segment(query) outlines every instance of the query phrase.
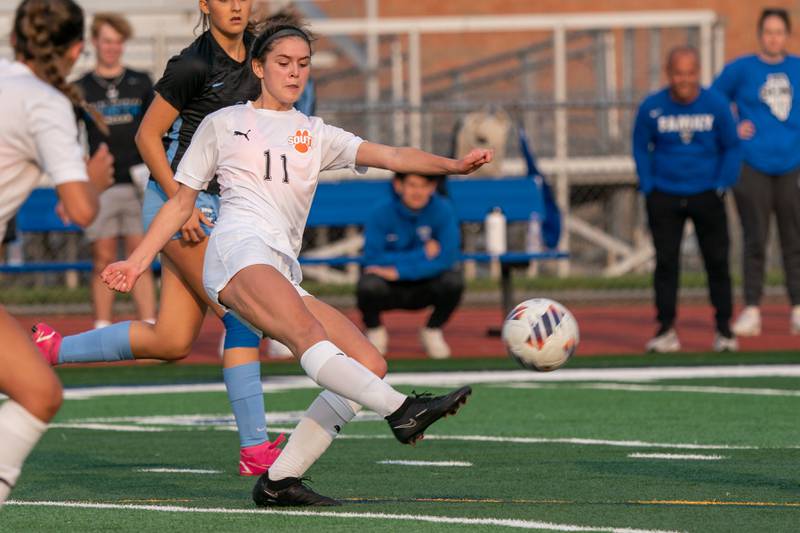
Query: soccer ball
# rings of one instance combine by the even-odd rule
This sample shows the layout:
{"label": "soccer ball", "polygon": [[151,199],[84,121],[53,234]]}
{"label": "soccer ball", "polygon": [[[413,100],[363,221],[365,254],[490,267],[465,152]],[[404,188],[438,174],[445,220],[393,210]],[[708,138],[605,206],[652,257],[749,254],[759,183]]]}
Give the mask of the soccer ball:
{"label": "soccer ball", "polygon": [[501,336],[510,356],[525,368],[543,372],[552,371],[564,365],[574,353],[579,342],[579,331],[576,319],[562,304],[549,299],[537,298],[523,301],[511,311],[504,322]]}

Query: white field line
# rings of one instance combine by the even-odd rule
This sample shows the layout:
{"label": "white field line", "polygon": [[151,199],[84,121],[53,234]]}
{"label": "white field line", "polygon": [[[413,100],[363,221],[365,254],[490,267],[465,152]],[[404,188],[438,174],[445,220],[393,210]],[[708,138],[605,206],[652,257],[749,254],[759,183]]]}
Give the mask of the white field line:
{"label": "white field line", "polygon": [[243,509],[209,508],[178,506],[116,504],[77,502],[37,501],[12,501],[7,501],[5,505],[113,510],[151,511],[160,512],[210,514],[247,515],[270,515],[304,517],[316,517],[373,520],[451,524],[471,526],[492,526],[522,529],[577,532],[630,533],[677,533],[672,531],[602,526],[586,526],[517,519],[453,517],[444,516],[377,513],[336,512],[269,509]]}
{"label": "white field line", "polygon": [[655,459],[678,460],[702,460],[713,461],[725,459],[729,457],[718,455],[681,454],[655,453],[633,453],[628,455],[629,458]]}
{"label": "white field line", "polygon": [[388,465],[415,466],[424,466],[447,467],[472,467],[474,463],[461,461],[423,461],[401,460],[382,460],[376,462],[377,464]]}
{"label": "white field line", "polygon": [[176,473],[199,474],[219,474],[224,473],[220,470],[200,469],[191,469],[169,468],[141,468],[136,470],[137,472],[150,473]]}
{"label": "white field line", "polygon": [[[638,392],[670,392],[716,394],[751,395],[764,396],[800,397],[800,390],[761,388],[701,386],[666,385],[611,383],[583,383],[572,385],[573,388],[597,390],[627,391]],[[513,383],[506,386],[506,388],[532,389],[545,388],[556,388],[555,385],[539,383]]]}
{"label": "white field line", "polygon": [[[800,365],[731,365],[721,366],[596,369],[563,369],[549,373],[539,373],[525,370],[411,373],[398,373],[388,376],[387,381],[393,385],[438,386],[447,387],[465,384],[503,384],[517,382],[623,381],[649,381],[665,379],[687,379],[737,377],[800,377]],[[224,383],[200,384],[91,387],[65,389],[65,398],[70,400],[109,396],[211,392],[225,392]],[[277,376],[264,379],[264,392],[275,392],[298,389],[317,388],[316,384],[306,376]]]}
{"label": "white field line", "polygon": [[106,431],[133,432],[160,432],[167,431],[169,428],[113,424],[87,423],[77,422],[67,422],[63,423],[53,423],[49,424],[48,428],[77,429],[84,429]]}

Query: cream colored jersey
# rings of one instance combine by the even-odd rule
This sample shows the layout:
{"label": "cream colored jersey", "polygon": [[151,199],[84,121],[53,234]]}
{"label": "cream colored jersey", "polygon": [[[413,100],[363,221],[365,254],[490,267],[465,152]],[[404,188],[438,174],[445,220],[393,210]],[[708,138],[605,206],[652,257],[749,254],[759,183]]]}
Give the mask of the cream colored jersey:
{"label": "cream colored jersey", "polygon": [[40,79],[24,64],[2,59],[0,65],[0,240],[4,236],[7,224],[31,192],[47,173],[56,185],[72,181],[88,181],[82,147],[79,142],[76,120],[71,103],[62,93]]}
{"label": "cream colored jersey", "polygon": [[354,168],[357,151],[363,140],[353,134],[326,124],[319,117],[309,117],[296,110],[278,111],[257,109],[250,102],[222,109],[206,117],[197,129],[175,175],[177,181],[197,190],[203,189],[216,174],[221,190],[221,207],[214,234],[235,231],[258,231],[273,248],[293,258],[299,254],[305,225],[317,185],[319,172],[326,169]]}

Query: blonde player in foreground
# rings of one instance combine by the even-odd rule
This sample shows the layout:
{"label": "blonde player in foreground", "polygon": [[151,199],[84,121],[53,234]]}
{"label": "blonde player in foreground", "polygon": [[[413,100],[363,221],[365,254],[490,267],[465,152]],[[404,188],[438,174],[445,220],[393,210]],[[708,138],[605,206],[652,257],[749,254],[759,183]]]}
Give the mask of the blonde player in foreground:
{"label": "blonde player in foreground", "polygon": [[[84,161],[72,105],[86,107],[65,78],[82,51],[84,20],[82,9],[71,0],[26,0],[17,7],[11,39],[16,61],[0,60],[0,109],[3,119],[0,123],[0,240],[8,221],[39,182],[43,172],[52,178],[65,210],[71,220],[85,227],[93,220],[97,211],[97,193],[112,183],[113,159],[103,144],[88,162]],[[4,502],[19,476],[23,462],[46,429],[62,403],[62,389],[58,378],[41,357],[28,335],[0,305],[0,391],[10,397],[0,407],[0,506]]]}
{"label": "blonde player in foreground", "polygon": [[261,81],[261,95],[257,100],[226,108],[207,117],[200,125],[174,177],[180,184],[178,191],[161,209],[144,239],[128,260],[109,265],[101,275],[110,288],[127,293],[170,237],[188,219],[199,191],[216,176],[221,188],[221,214],[209,241],[204,264],[204,286],[209,297],[237,314],[256,329],[287,345],[310,377],[325,389],[307,410],[279,458],[258,481],[252,494],[258,505],[337,505],[337,501],[315,493],[302,482],[301,476],[326,449],[344,425],[353,418],[362,405],[384,416],[399,441],[410,444],[421,438],[426,428],[443,416],[455,413],[472,391],[467,386],[440,397],[426,395],[404,396],[381,379],[387,372],[386,362],[350,320],[336,309],[316,299],[299,286],[302,278],[297,256],[320,170],[371,166],[399,172],[423,174],[468,174],[493,159],[489,150],[474,150],[460,160],[447,159],[412,148],[397,148],[366,142],[350,133],[294,110],[292,106],[302,93],[310,71],[311,37],[304,28],[287,24],[270,24],[259,34],[252,46],[252,67]]}

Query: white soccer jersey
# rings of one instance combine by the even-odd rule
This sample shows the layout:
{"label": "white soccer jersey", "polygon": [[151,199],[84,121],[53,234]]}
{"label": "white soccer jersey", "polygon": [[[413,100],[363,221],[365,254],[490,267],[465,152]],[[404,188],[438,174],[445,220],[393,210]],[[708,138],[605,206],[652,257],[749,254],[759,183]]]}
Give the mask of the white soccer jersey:
{"label": "white soccer jersey", "polygon": [[355,168],[356,151],[363,140],[353,134],[326,124],[319,117],[309,117],[296,110],[275,111],[256,108],[249,102],[222,109],[206,117],[197,129],[175,175],[176,180],[197,190],[203,189],[216,173],[221,190],[221,207],[214,234],[232,231],[257,231],[277,250],[295,259],[300,251],[303,232],[317,185],[319,172],[326,169]]}
{"label": "white soccer jersey", "polygon": [[4,235],[7,223],[46,173],[56,185],[72,181],[88,181],[82,148],[78,141],[76,119],[70,102],[62,93],[40,79],[24,64],[0,59],[0,241]]}

